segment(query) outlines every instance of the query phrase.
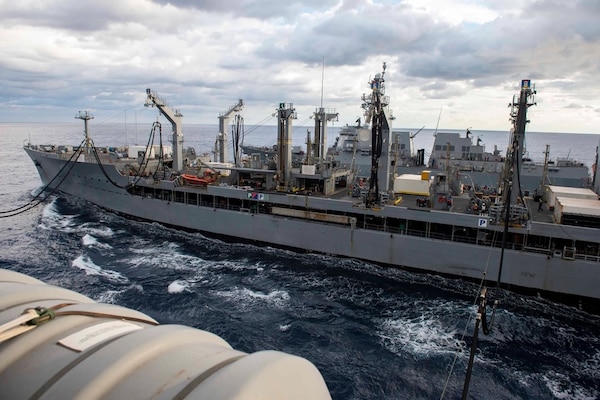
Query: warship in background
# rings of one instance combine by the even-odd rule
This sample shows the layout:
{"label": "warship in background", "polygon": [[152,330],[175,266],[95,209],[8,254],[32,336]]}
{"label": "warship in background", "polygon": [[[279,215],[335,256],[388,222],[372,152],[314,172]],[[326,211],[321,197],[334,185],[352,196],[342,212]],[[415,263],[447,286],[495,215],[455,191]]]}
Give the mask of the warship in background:
{"label": "warship in background", "polygon": [[[370,174],[372,153],[371,136],[371,128],[369,124],[361,124],[360,117],[356,122],[357,125],[346,125],[340,129],[339,133],[329,151],[332,157],[345,167],[356,170],[357,177],[368,178]],[[413,139],[424,127],[414,134],[407,131],[392,130],[392,139],[390,150],[392,157],[392,164],[396,166],[397,172],[401,173],[405,172],[416,173],[425,168],[425,150],[421,149],[414,151]]]}
{"label": "warship in background", "polygon": [[[463,136],[458,132],[434,132],[435,138],[431,151],[427,153],[424,149],[414,149],[414,138],[423,128],[413,133],[406,131],[393,131],[391,152],[394,156],[395,171],[398,175],[407,174],[417,174],[425,170],[444,173],[449,177],[451,184],[458,193],[461,185],[481,191],[493,192],[502,185],[503,173],[506,169],[506,158],[496,145],[492,152],[487,152],[479,137],[475,141],[469,128]],[[579,188],[588,188],[592,184],[588,166],[572,158],[566,157],[549,160],[550,149],[547,145],[544,162],[536,162],[524,156],[519,163],[521,190],[525,193],[534,193],[541,190],[541,185],[565,186]],[[344,166],[355,169],[357,176],[365,178],[369,177],[371,150],[369,125],[361,125],[359,119],[356,126],[347,125],[343,127],[330,150],[331,154]]]}
{"label": "warship in background", "polygon": [[[76,116],[85,122],[85,139],[79,146],[27,145],[23,147],[36,166],[46,192],[57,191],[83,199],[110,211],[129,217],[197,231],[209,236],[231,240],[353,258],[386,265],[468,279],[497,281],[500,285],[542,293],[564,302],[576,300],[585,305],[599,302],[600,264],[600,202],[591,190],[545,186],[535,198],[522,193],[519,163],[522,159],[527,109],[532,103],[534,92],[528,80],[522,81],[520,94],[513,101],[510,115],[513,122],[511,146],[505,158],[505,178],[497,193],[487,194],[471,190],[456,192],[447,171],[424,170],[410,178],[396,174],[395,167],[402,158],[392,143],[400,143],[407,135],[394,136],[384,83],[385,66],[369,83],[370,91],[362,96],[369,131],[358,133],[370,143],[370,167],[368,177],[355,179],[356,168],[346,166],[327,151],[327,123],[338,116],[334,109],[317,108],[314,114],[314,136],[309,138],[304,162],[296,167],[292,161],[292,124],[297,115],[292,103],[280,103],[278,108],[277,153],[273,163],[263,164],[259,156],[227,162],[224,150],[216,162],[193,159],[195,152],[183,148],[182,114],[171,108],[154,92],[148,89],[146,105],[157,109],[172,125],[172,146],[154,145],[151,139],[144,150],[96,148],[88,132],[89,113]],[[160,123],[156,122],[151,135],[161,134]],[[539,211],[537,200],[541,200],[545,211]],[[223,121],[239,112],[228,112]]]}

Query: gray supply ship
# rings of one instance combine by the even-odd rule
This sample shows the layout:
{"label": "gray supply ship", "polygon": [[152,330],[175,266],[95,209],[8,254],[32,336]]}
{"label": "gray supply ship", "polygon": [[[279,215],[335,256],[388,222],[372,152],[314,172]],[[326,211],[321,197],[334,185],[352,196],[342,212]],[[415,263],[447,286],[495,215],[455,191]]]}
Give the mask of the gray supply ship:
{"label": "gray supply ship", "polygon": [[[393,166],[399,153],[392,148],[392,129],[384,83],[385,65],[382,72],[370,81],[370,92],[362,96],[365,106],[365,123],[369,124],[368,140],[371,144],[369,177],[355,181],[353,168],[346,168],[328,154],[326,143],[327,123],[338,114],[320,107],[314,113],[314,133],[303,164],[298,167],[292,165],[291,132],[296,113],[292,104],[280,103],[278,108],[277,153],[272,167],[262,165],[260,156],[228,163],[224,155],[217,163],[193,159],[194,151],[183,148],[182,115],[171,108],[151,90],[147,90],[147,106],[156,107],[172,125],[172,147],[152,144],[141,150],[95,147],[88,132],[91,115],[87,112],[77,115],[85,122],[85,139],[79,146],[26,145],[24,149],[36,166],[46,191],[56,190],[88,201],[110,211],[130,217],[201,232],[206,235],[231,240],[353,258],[381,264],[470,279],[496,281],[511,288],[522,288],[568,301],[576,299],[585,304],[600,301],[600,205],[595,194],[588,189],[546,186],[535,196],[525,196],[520,189],[518,166],[522,156],[527,109],[532,103],[534,92],[528,80],[522,81],[520,95],[512,103],[512,145],[506,156],[504,186],[496,193],[454,192],[448,174],[433,170],[410,177],[395,175]],[[160,134],[160,125],[157,121],[152,134]]]}

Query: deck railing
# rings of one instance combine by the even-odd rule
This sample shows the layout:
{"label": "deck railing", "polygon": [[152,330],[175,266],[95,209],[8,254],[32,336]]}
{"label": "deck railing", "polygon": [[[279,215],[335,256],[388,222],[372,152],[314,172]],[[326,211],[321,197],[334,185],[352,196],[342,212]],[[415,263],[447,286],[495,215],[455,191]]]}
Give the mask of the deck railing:
{"label": "deck railing", "polygon": [[[460,235],[453,235],[435,232],[430,232],[420,229],[411,229],[392,227],[380,224],[359,223],[352,229],[362,229],[425,238],[435,240],[449,241],[498,248],[502,246],[502,241],[498,239],[492,240],[479,240],[475,237]],[[264,207],[249,208],[239,205],[228,204],[228,202],[220,202],[204,201],[197,198],[193,201],[189,201],[188,196],[176,198],[176,202],[184,202],[189,205],[234,211],[239,212],[245,212],[263,214],[270,214],[268,208]],[[554,256],[551,250],[546,248],[527,246],[522,243],[509,242],[505,243],[506,249],[519,250],[551,256]],[[573,260],[581,260],[600,263],[600,255],[594,255],[578,253],[575,247],[570,247],[567,253],[569,257],[563,257],[564,252],[559,252],[562,258]],[[331,224],[334,222],[311,220],[311,223],[318,224]],[[282,218],[295,218],[291,216],[286,216]],[[165,201],[169,200],[162,198]]]}

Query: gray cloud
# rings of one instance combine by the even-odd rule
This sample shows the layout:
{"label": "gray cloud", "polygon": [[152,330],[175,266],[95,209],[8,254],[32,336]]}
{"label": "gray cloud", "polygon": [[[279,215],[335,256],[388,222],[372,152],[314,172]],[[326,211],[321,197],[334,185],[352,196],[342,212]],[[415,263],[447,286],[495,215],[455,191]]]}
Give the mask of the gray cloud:
{"label": "gray cloud", "polygon": [[310,0],[291,2],[283,2],[279,0],[214,0],[197,1],[195,0],[175,0],[171,1],[163,0],[151,0],[158,4],[166,5],[209,12],[219,14],[228,14],[236,17],[245,18],[270,19],[287,18],[295,19],[295,17],[308,10],[313,11],[324,11],[337,4],[338,0]]}
{"label": "gray cloud", "polygon": [[114,6],[110,7],[101,2],[87,1],[79,1],[75,2],[59,1],[35,2],[37,3],[3,1],[1,13],[3,21],[10,21],[14,23],[27,25],[40,26],[84,32],[96,31],[106,28],[110,22],[121,21],[127,21],[132,15],[125,9],[120,9]]}
{"label": "gray cloud", "polygon": [[378,71],[383,60],[388,62],[388,89],[400,100],[423,101],[425,107],[432,108],[427,102],[468,103],[472,91],[512,93],[520,79],[526,77],[542,82],[547,97],[569,99],[563,104],[576,104],[577,97],[590,104],[587,109],[597,117],[599,89],[594,88],[600,72],[600,2],[593,0],[562,2],[543,0],[523,4],[523,8],[507,9],[512,3],[482,2],[492,17],[482,20],[453,21],[437,9],[427,13],[408,2],[330,1],[304,1],[285,4],[278,1],[196,1],[128,0],[107,3],[98,1],[71,2],[55,0],[34,5],[0,0],[1,34],[14,39],[0,43],[0,105],[10,106],[13,114],[0,113],[0,121],[26,115],[27,110],[39,104],[40,113],[47,109],[68,111],[88,106],[107,110],[139,106],[146,86],[158,90],[173,102],[212,122],[220,110],[240,97],[264,110],[281,101],[292,101],[309,109],[319,102],[321,63],[325,60],[328,101],[337,107],[347,107],[353,115],[369,75]]}

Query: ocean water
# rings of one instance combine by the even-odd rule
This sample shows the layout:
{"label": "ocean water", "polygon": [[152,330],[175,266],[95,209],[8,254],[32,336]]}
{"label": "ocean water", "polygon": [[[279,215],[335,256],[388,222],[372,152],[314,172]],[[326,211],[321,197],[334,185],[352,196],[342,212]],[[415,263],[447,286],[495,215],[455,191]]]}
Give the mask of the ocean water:
{"label": "ocean water", "polygon": [[[0,267],[15,270],[87,295],[97,301],[112,303],[142,311],[161,322],[183,324],[216,333],[240,351],[279,350],[307,358],[319,368],[334,399],[460,399],[474,324],[475,301],[479,288],[474,283],[376,266],[353,260],[224,242],[154,224],[128,220],[81,201],[56,195],[32,210],[0,221]],[[468,398],[515,399],[600,399],[600,317],[538,298],[493,289],[490,296],[503,298],[491,335],[480,334]],[[0,175],[0,212],[28,203],[41,184],[37,172],[22,148],[23,142],[78,144],[82,138],[81,124],[0,124],[0,164],[4,173]],[[549,143],[553,157],[571,155],[591,165],[599,135],[530,134],[528,143],[531,154]],[[96,146],[145,142],[150,125],[91,124]],[[211,150],[217,126],[193,125],[184,130],[187,142],[200,152]],[[267,145],[275,142],[274,128],[263,127],[247,131],[246,144]],[[507,133],[473,131],[489,145],[507,146]],[[423,131],[416,137],[415,147],[431,148],[432,131]],[[293,143],[301,145],[306,129],[302,128]]]}

